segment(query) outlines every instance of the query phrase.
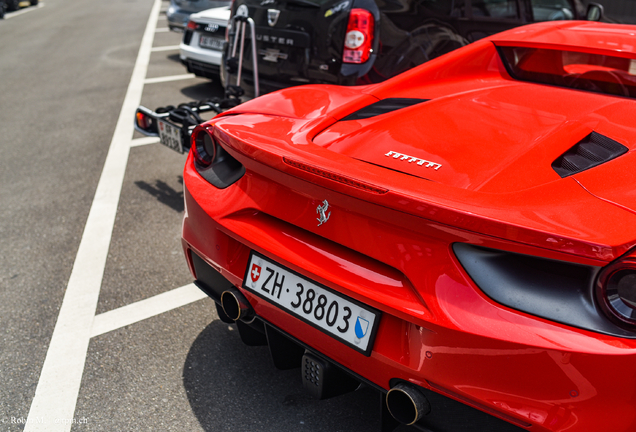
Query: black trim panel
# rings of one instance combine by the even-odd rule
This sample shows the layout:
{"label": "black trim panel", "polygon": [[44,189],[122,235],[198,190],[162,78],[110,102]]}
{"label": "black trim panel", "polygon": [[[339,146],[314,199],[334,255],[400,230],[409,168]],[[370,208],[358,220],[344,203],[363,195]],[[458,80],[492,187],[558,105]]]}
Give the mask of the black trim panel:
{"label": "black trim panel", "polygon": [[373,117],[418,104],[424,102],[428,101],[428,99],[402,98],[387,98],[367,106],[345,117],[340,121],[361,120]]}
{"label": "black trim panel", "polygon": [[463,243],[454,243],[453,251],[468,274],[480,289],[493,300],[511,308],[553,321],[582,329],[613,336],[636,339],[636,334],[623,329],[610,322],[594,300],[594,283],[601,268],[554,260],[481,247]]}

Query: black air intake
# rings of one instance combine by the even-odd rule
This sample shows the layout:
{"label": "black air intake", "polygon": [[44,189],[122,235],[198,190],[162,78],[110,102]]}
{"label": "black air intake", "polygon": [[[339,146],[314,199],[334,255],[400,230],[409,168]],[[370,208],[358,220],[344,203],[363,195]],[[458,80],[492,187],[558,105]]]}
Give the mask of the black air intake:
{"label": "black air intake", "polygon": [[363,108],[349,115],[340,121],[357,120],[362,120],[411,106],[428,101],[428,99],[402,98],[389,98],[377,102]]}
{"label": "black air intake", "polygon": [[609,161],[627,152],[628,148],[618,142],[596,132],[593,132],[586,137],[553,162],[551,167],[563,178],[576,174]]}

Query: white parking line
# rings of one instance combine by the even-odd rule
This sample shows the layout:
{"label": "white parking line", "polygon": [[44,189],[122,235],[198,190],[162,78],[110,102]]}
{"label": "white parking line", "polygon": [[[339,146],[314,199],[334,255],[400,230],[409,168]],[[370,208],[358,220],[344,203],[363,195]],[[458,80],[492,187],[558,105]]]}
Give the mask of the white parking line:
{"label": "white parking line", "polygon": [[193,284],[189,284],[180,288],[175,289],[135,303],[95,316],[93,323],[91,337],[97,336],[169,311],[191,303],[207,297],[208,296],[204,293]]}
{"label": "white parking line", "polygon": [[130,145],[131,147],[135,147],[159,143],[160,141],[159,137],[144,137],[142,138],[138,138],[131,141]]}
{"label": "white parking line", "polygon": [[73,427],[71,423],[55,420],[73,418],[81,381],[104,270],[130,148],[130,141],[134,130],[132,120],[136,109],[140,102],[156,26],[161,0],[155,0],[142,41],[129,85],[85,227],[70,277],[25,426],[24,431],[68,432]]}
{"label": "white parking line", "polygon": [[184,75],[167,76],[163,77],[151,78],[146,79],[144,82],[146,84],[162,83],[165,82],[182,80],[191,79],[197,77],[193,74],[182,74]]}
{"label": "white parking line", "polygon": [[4,19],[8,19],[18,17],[16,16],[22,15],[28,13],[45,6],[45,3],[41,2],[36,6],[32,6],[12,12],[10,12],[6,13]]}
{"label": "white parking line", "polygon": [[177,50],[181,47],[178,45],[175,45],[171,46],[167,46],[153,47],[151,51],[154,52],[170,51],[175,50]]}

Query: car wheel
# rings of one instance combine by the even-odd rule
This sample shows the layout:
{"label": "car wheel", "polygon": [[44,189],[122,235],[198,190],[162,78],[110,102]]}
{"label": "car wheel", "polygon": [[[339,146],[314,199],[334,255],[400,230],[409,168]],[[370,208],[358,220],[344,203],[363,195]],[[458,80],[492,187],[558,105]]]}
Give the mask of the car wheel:
{"label": "car wheel", "polygon": [[19,7],[19,0],[8,0],[6,4],[7,5],[6,7],[7,11],[14,11],[18,9]]}
{"label": "car wheel", "polygon": [[38,5],[39,1],[40,0],[30,0],[31,7],[32,6]]}
{"label": "car wheel", "polygon": [[6,6],[6,3],[2,0],[0,0],[0,19],[4,18]]}

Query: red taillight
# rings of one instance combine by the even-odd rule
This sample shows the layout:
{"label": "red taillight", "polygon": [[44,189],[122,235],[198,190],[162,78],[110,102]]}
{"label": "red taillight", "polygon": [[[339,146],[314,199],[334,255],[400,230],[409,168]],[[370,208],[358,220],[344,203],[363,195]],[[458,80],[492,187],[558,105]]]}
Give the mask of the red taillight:
{"label": "red taillight", "polygon": [[204,167],[210,166],[215,160],[217,148],[217,144],[213,136],[213,127],[206,127],[198,126],[193,132],[191,138],[191,145],[194,157],[198,164]]}
{"label": "red taillight", "polygon": [[136,120],[138,127],[142,129],[143,130],[147,130],[151,129],[152,125],[152,118],[137,110],[136,115]]}
{"label": "red taillight", "polygon": [[197,24],[193,21],[189,21],[187,25],[187,28],[190,29],[195,30],[197,28]]}
{"label": "red taillight", "polygon": [[374,17],[369,11],[364,9],[354,8],[350,12],[344,45],[343,60],[344,63],[363,63],[367,61],[372,51],[374,28]]}
{"label": "red taillight", "polygon": [[597,298],[603,310],[612,320],[618,324],[626,325],[632,329],[636,328],[636,257],[632,256],[620,260],[604,268],[599,276],[596,289]]}

